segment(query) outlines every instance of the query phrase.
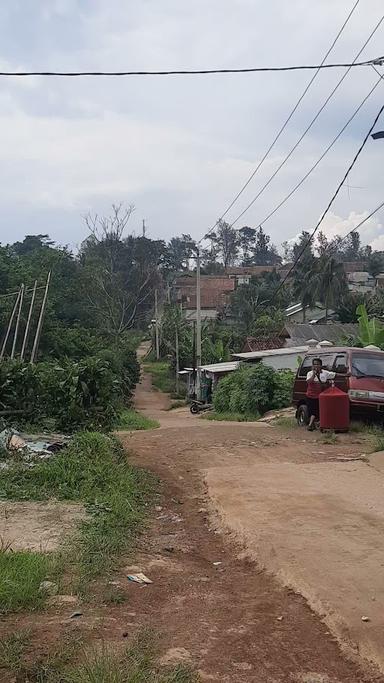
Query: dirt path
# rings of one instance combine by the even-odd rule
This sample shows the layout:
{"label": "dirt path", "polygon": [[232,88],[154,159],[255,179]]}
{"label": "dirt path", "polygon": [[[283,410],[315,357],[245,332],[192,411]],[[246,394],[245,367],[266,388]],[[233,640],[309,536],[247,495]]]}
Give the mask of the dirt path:
{"label": "dirt path", "polygon": [[[130,605],[143,623],[153,624],[162,634],[163,651],[195,662],[204,680],[239,683],[246,682],[358,683],[384,680],[364,663],[343,653],[328,628],[300,596],[286,588],[248,559],[236,539],[214,529],[214,518],[208,514],[211,503],[205,484],[208,469],[210,481],[223,481],[223,472],[240,467],[244,474],[259,460],[265,463],[287,462],[304,465],[313,461],[314,453],[324,461],[357,456],[362,449],[358,439],[347,439],[336,445],[320,447],[313,435],[299,440],[290,434],[263,424],[214,423],[190,417],[185,410],[165,412],[166,405],[161,394],[151,391],[149,378],[145,375],[136,396],[139,409],[160,421],[160,430],[121,435],[122,440],[138,463],[158,474],[165,486],[156,517],[137,562],[138,567],[149,574],[154,583],[148,588],[130,591]],[[241,509],[243,494],[235,477],[233,489],[228,478],[220,493],[236,508]]]}

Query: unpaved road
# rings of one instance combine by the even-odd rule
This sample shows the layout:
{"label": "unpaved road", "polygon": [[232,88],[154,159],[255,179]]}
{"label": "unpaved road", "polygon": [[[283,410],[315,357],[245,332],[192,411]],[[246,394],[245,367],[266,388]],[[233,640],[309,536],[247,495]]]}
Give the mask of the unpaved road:
{"label": "unpaved road", "polygon": [[[137,393],[137,409],[160,421],[161,429],[121,436],[137,461],[157,473],[165,483],[166,508],[158,513],[156,523],[156,551],[167,556],[156,580],[167,592],[159,595],[156,588],[146,593],[145,610],[154,610],[156,623],[166,632],[167,645],[185,650],[203,673],[203,679],[218,681],[306,681],[310,683],[331,683],[384,680],[358,654],[381,664],[384,645],[382,637],[383,615],[384,518],[383,475],[358,459],[365,445],[356,435],[341,437],[335,445],[320,444],[319,437],[299,430],[286,431],[263,424],[215,423],[192,417],[184,409],[166,412],[165,397],[151,390],[149,377],[145,375]],[[324,620],[315,614],[297,593],[303,594]],[[345,651],[341,650],[331,633],[336,634]],[[263,571],[263,567],[271,571],[277,578]],[[361,621],[362,616],[369,616],[370,622]]]}
{"label": "unpaved road", "polygon": [[[159,475],[163,487],[153,511],[152,522],[140,541],[138,551],[106,580],[95,583],[91,603],[79,604],[81,616],[71,620],[74,604],[56,603],[42,612],[9,616],[0,621],[0,636],[27,628],[32,637],[30,654],[32,661],[51,652],[70,637],[94,644],[102,641],[118,649],[145,627],[153,628],[160,636],[159,648],[164,661],[186,660],[196,666],[203,681],[218,683],[384,683],[384,677],[351,649],[342,651],[330,628],[299,593],[283,585],[288,579],[284,573],[293,555],[281,550],[294,548],[296,564],[292,561],[292,572],[306,571],[296,545],[304,549],[318,537],[320,552],[312,561],[313,572],[322,561],[321,553],[328,551],[324,520],[344,528],[347,521],[352,546],[361,541],[358,531],[363,520],[358,506],[353,526],[343,506],[325,516],[326,499],[319,498],[318,528],[309,532],[307,519],[311,516],[322,479],[315,490],[310,489],[309,467],[324,466],[336,480],[341,457],[357,457],[364,447],[357,437],[344,439],[334,445],[318,444],[316,435],[286,431],[263,424],[215,423],[191,417],[186,410],[166,411],[168,399],[152,389],[149,377],[145,375],[137,391],[137,408],[160,421],[162,426],[158,430],[119,434],[130,458]],[[377,556],[366,559],[364,546],[364,561],[369,585],[381,583]],[[341,590],[355,582],[356,561],[335,576],[343,578]],[[127,574],[142,570],[154,582],[149,586],[140,586],[127,580]],[[300,472],[300,487],[308,487],[307,499],[299,499],[294,467]],[[371,622],[362,623],[368,634],[374,629],[376,617],[371,610]],[[322,586],[329,589],[328,565],[322,575]],[[260,568],[270,558],[271,573]],[[119,593],[119,601],[111,600],[109,596],[116,589]],[[343,492],[332,483],[333,498]],[[301,518],[295,506],[295,496],[301,503]],[[351,461],[341,466],[353,469],[358,463]],[[374,590],[377,604],[382,605],[379,591]],[[357,494],[347,504],[356,504]],[[260,537],[264,539],[262,557]],[[290,501],[290,515],[285,501]],[[287,496],[289,486],[294,493]]]}

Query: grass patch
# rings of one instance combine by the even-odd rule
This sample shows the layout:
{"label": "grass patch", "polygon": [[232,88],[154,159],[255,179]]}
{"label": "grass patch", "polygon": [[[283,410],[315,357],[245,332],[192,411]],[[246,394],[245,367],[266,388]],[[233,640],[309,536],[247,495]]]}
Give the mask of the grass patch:
{"label": "grass patch", "polygon": [[328,431],[324,433],[320,437],[319,441],[324,444],[328,444],[329,445],[337,443],[337,436],[334,431]]}
{"label": "grass patch", "polygon": [[259,418],[259,416],[248,414],[237,413],[225,412],[221,413],[213,411],[208,411],[210,412],[203,413],[200,418],[213,421],[224,421],[247,422],[256,422]]}
{"label": "grass patch", "polygon": [[271,421],[272,426],[277,426],[288,429],[293,429],[297,427],[297,422],[295,417],[283,416],[281,416]]}
{"label": "grass patch", "polygon": [[0,668],[7,669],[14,673],[18,673],[22,667],[23,656],[30,640],[30,632],[24,630],[12,633],[1,640],[0,641]]}
{"label": "grass patch", "polygon": [[161,668],[156,664],[155,651],[152,638],[145,633],[140,636],[135,644],[120,656],[114,651],[106,646],[98,651],[89,652],[85,654],[83,662],[68,671],[63,679],[68,683],[150,683],[196,683],[199,679],[190,667],[180,664],[173,667]]}
{"label": "grass patch", "polygon": [[168,409],[169,410],[171,410],[186,406],[186,401],[181,399],[180,400],[176,400],[172,401]]}
{"label": "grass patch", "polygon": [[35,610],[42,606],[46,596],[38,591],[42,581],[55,577],[58,570],[54,555],[24,551],[17,552],[3,551],[0,554],[0,613],[5,614],[23,609]]}
{"label": "grass patch", "polygon": [[[116,566],[119,556],[132,546],[144,523],[147,502],[154,488],[153,478],[143,470],[131,466],[127,461],[123,449],[114,439],[98,432],[84,432],[78,434],[68,447],[49,460],[36,462],[33,467],[26,467],[22,464],[16,464],[10,469],[0,473],[0,493],[3,498],[21,500],[47,500],[54,497],[60,500],[83,501],[91,517],[79,525],[78,532],[63,553],[77,579],[77,589],[84,593],[90,580]],[[44,562],[44,556],[39,554],[40,561]]]}
{"label": "grass patch", "polygon": [[384,435],[377,435],[372,441],[372,452],[384,451]]}
{"label": "grass patch", "polygon": [[146,362],[143,366],[145,371],[151,375],[153,386],[165,393],[171,393],[175,391],[175,379],[171,376],[169,364],[165,361],[156,361],[154,362]]}
{"label": "grass patch", "polygon": [[148,632],[142,632],[130,648],[120,651],[104,644],[99,648],[85,650],[82,642],[72,637],[60,642],[56,649],[47,656],[33,663],[27,662],[25,655],[25,644],[21,635],[16,634],[0,644],[0,652],[4,652],[5,656],[0,662],[0,669],[5,669],[17,675],[16,681],[34,683],[196,683],[200,680],[198,676],[189,666],[181,665],[170,667],[158,667],[157,654],[154,644],[154,637]]}
{"label": "grass patch", "polygon": [[146,417],[138,412],[133,410],[125,409],[120,414],[117,426],[116,428],[119,430],[148,430],[158,428],[160,425],[158,421]]}

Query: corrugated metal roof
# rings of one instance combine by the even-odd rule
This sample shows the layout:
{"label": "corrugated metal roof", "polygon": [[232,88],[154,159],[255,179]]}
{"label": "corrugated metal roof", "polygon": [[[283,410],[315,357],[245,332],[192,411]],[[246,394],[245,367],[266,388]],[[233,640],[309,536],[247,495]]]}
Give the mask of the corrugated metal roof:
{"label": "corrugated metal roof", "polygon": [[245,353],[232,354],[232,357],[245,360],[260,359],[266,357],[277,356],[281,356],[293,354],[305,353],[309,349],[308,345],[303,346],[287,347],[283,348],[266,350],[262,351],[249,352]]}
{"label": "corrugated metal roof", "polygon": [[306,344],[309,340],[314,339],[318,341],[328,340],[335,344],[342,343],[344,339],[358,334],[358,324],[348,324],[337,323],[323,324],[313,324],[298,323],[296,324],[286,324],[285,329],[290,337],[286,341],[287,347],[293,347],[302,344]]}

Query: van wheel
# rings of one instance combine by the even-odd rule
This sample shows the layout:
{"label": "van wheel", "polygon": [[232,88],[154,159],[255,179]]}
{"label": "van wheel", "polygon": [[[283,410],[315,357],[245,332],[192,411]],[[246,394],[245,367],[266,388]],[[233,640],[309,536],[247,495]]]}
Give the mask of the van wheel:
{"label": "van wheel", "polygon": [[302,403],[298,408],[296,415],[298,426],[303,427],[308,425],[309,421],[308,410],[306,405]]}

